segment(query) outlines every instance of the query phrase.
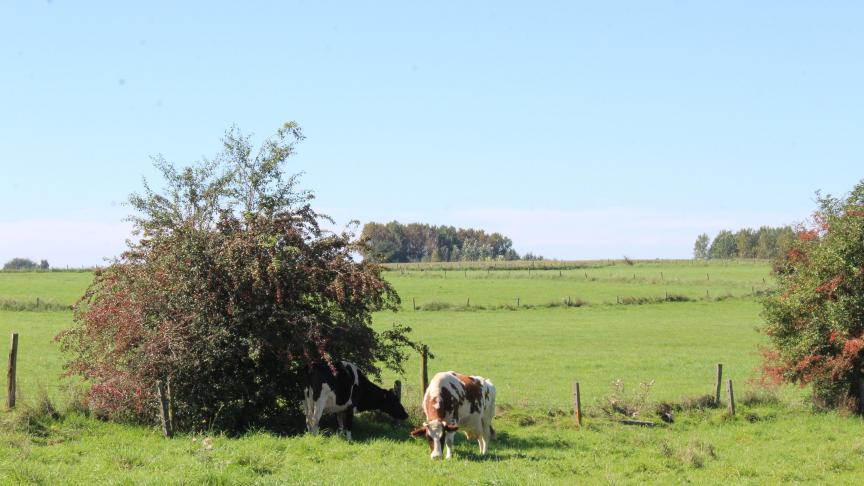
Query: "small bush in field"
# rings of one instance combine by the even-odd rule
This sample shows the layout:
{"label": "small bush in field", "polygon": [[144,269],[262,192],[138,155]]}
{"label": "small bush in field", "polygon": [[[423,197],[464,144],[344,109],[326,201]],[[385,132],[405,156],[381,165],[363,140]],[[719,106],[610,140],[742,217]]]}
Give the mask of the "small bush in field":
{"label": "small bush in field", "polygon": [[319,227],[323,217],[310,207],[311,194],[296,190],[297,176],[285,176],[282,166],[302,137],[299,127],[289,122],[256,152],[247,138],[234,129],[227,132],[222,153],[212,161],[179,170],[159,158],[156,164],[166,180],[166,189],[158,193],[145,182],[144,193],[130,196],[130,204],[138,213],[131,218],[140,238],[110,266],[99,272],[74,311],[75,326],[59,335],[63,349],[71,355],[66,372],[88,380],[87,404],[97,415],[154,422],[157,416],[155,384],[160,380],[169,386],[176,429],[239,431],[262,426],[278,426],[286,417],[299,415],[303,378],[311,362],[347,359],[376,376],[381,364],[400,371],[409,329],[397,326],[379,333],[371,328],[372,312],[396,308],[399,296],[381,276],[380,267],[351,258],[360,249],[349,232],[334,234]]}
{"label": "small bush in field", "polygon": [[650,391],[654,384],[653,380],[647,383],[641,383],[638,389],[631,393],[626,393],[623,381],[617,378],[613,383],[613,391],[608,395],[600,400],[599,408],[602,413],[611,418],[636,418],[647,408]]}

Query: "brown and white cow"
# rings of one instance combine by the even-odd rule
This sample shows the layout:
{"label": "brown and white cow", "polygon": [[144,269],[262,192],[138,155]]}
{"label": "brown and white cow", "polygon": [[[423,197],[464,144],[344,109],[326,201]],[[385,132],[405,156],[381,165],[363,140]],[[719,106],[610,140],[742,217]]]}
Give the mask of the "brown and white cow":
{"label": "brown and white cow", "polygon": [[469,376],[451,371],[438,373],[433,377],[424,394],[423,404],[426,420],[423,426],[411,432],[412,437],[419,437],[425,435],[430,447],[432,460],[442,456],[442,449],[446,447],[446,459],[451,459],[455,432],[461,429],[469,440],[478,440],[481,455],[487,452],[488,442],[495,436],[491,423],[495,413],[495,387],[491,381],[479,376]]}

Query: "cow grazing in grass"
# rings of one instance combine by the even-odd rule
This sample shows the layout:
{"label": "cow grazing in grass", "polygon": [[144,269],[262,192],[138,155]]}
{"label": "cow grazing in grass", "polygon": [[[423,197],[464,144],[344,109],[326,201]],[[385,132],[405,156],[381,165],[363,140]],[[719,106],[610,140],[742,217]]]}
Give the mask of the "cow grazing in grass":
{"label": "cow grazing in grass", "polygon": [[343,361],[334,363],[336,374],[325,364],[315,365],[309,372],[307,384],[304,393],[307,430],[314,435],[318,430],[320,420],[323,414],[336,413],[340,432],[344,432],[349,440],[351,439],[354,411],[381,410],[397,420],[405,420],[408,416],[393,389],[385,390],[370,382],[354,363]]}
{"label": "cow grazing in grass", "polygon": [[440,458],[443,449],[446,445],[446,458],[451,459],[455,432],[461,429],[469,440],[478,440],[481,455],[487,452],[488,443],[495,435],[491,424],[495,413],[495,387],[491,381],[478,376],[469,376],[449,371],[436,374],[431,381],[424,394],[423,404],[426,420],[422,427],[411,432],[411,436],[418,437],[425,435],[430,446],[432,459]]}

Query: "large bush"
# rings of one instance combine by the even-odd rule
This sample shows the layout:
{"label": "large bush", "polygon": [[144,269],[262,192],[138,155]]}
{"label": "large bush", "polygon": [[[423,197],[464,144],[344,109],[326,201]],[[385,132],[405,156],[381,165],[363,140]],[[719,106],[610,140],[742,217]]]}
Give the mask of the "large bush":
{"label": "large bush", "polygon": [[71,354],[67,372],[84,376],[90,385],[88,397],[92,407],[114,417],[151,421],[157,417],[155,386],[157,379],[169,384],[176,428],[240,431],[256,426],[273,426],[298,413],[303,375],[311,362],[347,358],[374,375],[381,363],[398,371],[405,356],[402,351],[409,329],[397,326],[380,334],[370,327],[372,311],[395,308],[399,298],[374,264],[353,261],[352,235],[327,233],[318,225],[322,217],[310,207],[311,194],[296,190],[296,176],[285,177],[282,166],[302,136],[297,126],[289,122],[254,154],[250,141],[234,128],[225,134],[224,151],[213,161],[178,170],[160,158],[155,162],[167,181],[164,191],[155,191],[145,182],[144,194],[129,197],[136,214],[132,218],[140,240],[98,274],[75,310],[75,326],[59,336],[63,348]]}
{"label": "large bush", "polygon": [[766,299],[764,304],[765,330],[770,339],[771,347],[765,351],[767,376],[777,381],[794,382],[802,385],[811,384],[817,403],[829,407],[847,407],[861,411],[864,397],[864,304],[864,181],[860,181],[846,198],[819,197],[819,206],[814,214],[812,224],[800,229],[797,240],[775,266],[779,284],[776,295]]}

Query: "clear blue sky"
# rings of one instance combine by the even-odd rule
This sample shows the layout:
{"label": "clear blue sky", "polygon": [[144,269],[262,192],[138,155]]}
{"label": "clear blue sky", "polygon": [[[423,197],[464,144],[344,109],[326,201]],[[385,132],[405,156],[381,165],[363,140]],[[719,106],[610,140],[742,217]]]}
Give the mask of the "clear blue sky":
{"label": "clear blue sky", "polygon": [[513,238],[516,249],[558,258],[689,257],[697,233],[804,220],[812,209],[815,189],[842,195],[864,176],[864,3],[748,2],[224,2],[49,2],[4,0],[0,5],[0,261],[15,257],[46,258],[56,266],[97,264],[121,251],[128,229],[120,220],[128,210],[120,205],[153,172],[149,155],[160,154],[181,165],[217,153],[223,130],[234,124],[262,139],[288,120],[300,122],[307,136],[290,170],[305,172],[303,186],[316,192],[318,207],[342,224],[351,219],[449,224],[501,231]]}

